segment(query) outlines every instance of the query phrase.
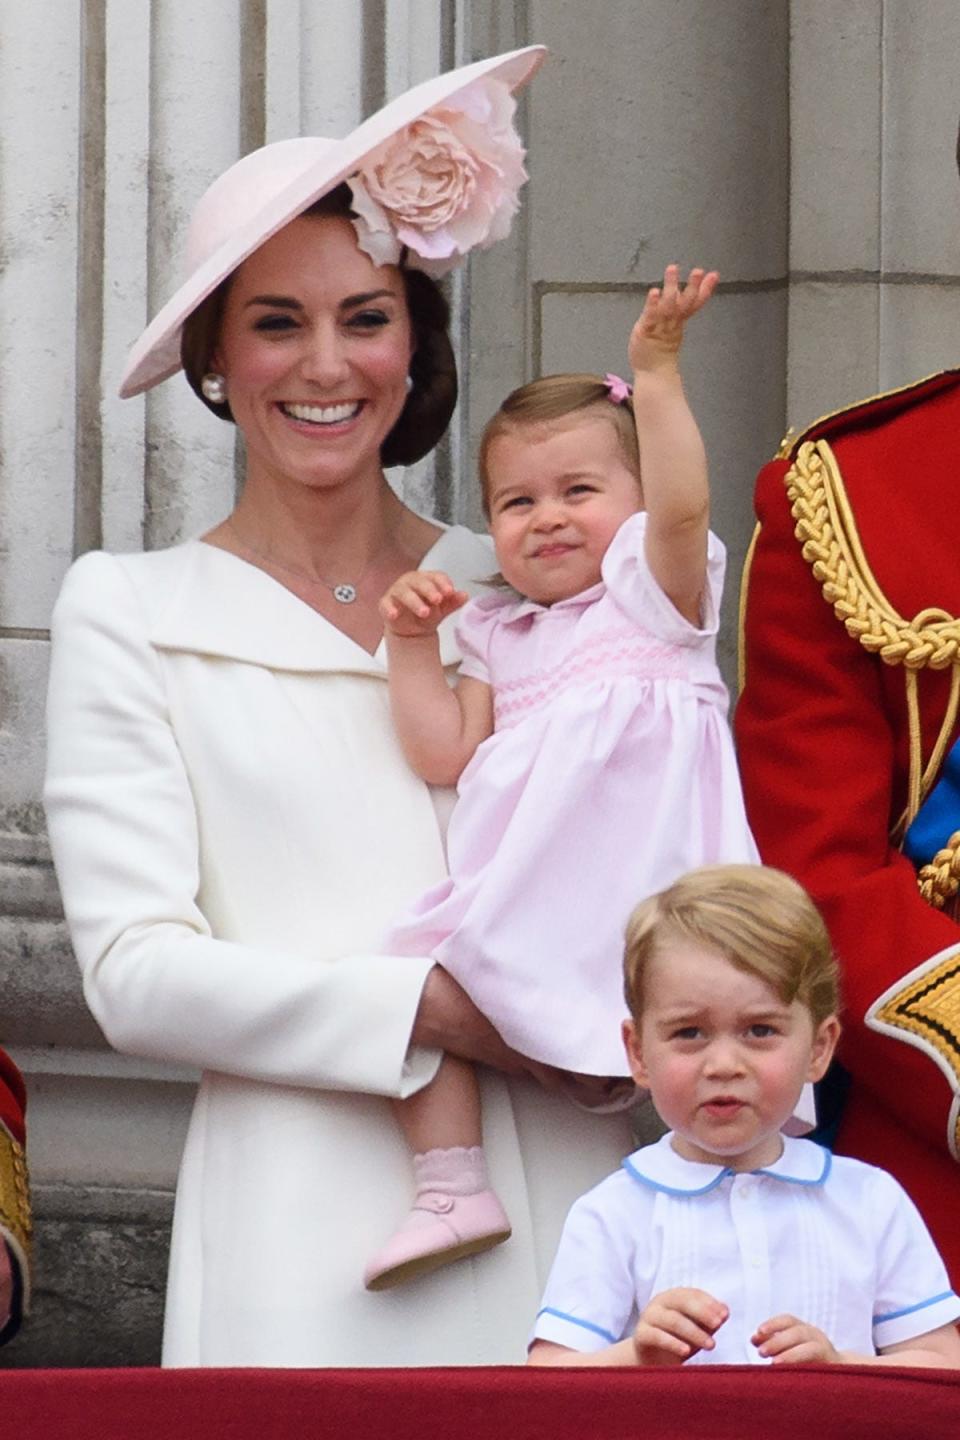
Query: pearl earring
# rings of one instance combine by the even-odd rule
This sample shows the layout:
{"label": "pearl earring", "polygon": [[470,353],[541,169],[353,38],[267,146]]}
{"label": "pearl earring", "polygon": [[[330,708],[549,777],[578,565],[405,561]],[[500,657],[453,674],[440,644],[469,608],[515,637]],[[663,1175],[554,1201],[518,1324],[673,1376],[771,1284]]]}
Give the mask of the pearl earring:
{"label": "pearl earring", "polygon": [[208,372],[201,380],[200,388],[205,398],[213,404],[221,405],[226,401],[227,393],[225,378],[221,374],[214,372]]}
{"label": "pearl earring", "polygon": [[414,381],[412,376],[408,373],[405,379],[405,384],[408,394],[414,387]]}

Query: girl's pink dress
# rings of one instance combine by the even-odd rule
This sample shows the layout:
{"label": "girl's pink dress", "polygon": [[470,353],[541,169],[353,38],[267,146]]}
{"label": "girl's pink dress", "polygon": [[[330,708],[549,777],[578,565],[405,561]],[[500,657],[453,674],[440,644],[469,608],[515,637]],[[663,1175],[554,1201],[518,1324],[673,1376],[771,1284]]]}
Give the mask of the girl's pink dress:
{"label": "girl's pink dress", "polygon": [[601,584],[548,608],[503,592],[470,601],[458,618],[464,673],[493,686],[495,732],[478,749],[462,775],[448,835],[449,878],[423,896],[386,942],[392,954],[434,956],[457,980],[510,1044],[520,1052],[563,1069],[606,1076],[628,1074],[619,1029],[625,1016],[621,972],[624,927],[633,906],[693,867],[712,862],[754,862],[758,858],[745,814],[727,713],[728,695],[713,657],[726,554],[720,540],[710,535],[703,626],[697,629],[679,614],[653,579],[644,557],[645,513],[624,523],[604,557]]}

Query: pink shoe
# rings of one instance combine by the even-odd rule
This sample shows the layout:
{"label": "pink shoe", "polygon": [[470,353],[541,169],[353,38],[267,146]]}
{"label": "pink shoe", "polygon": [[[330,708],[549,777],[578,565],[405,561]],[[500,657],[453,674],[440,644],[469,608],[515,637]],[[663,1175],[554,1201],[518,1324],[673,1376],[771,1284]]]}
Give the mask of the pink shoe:
{"label": "pink shoe", "polygon": [[460,1259],[493,1247],[507,1240],[511,1234],[510,1222],[496,1194],[489,1188],[463,1197],[431,1190],[418,1194],[408,1217],[368,1264],[364,1273],[364,1288],[374,1291],[388,1288]]}

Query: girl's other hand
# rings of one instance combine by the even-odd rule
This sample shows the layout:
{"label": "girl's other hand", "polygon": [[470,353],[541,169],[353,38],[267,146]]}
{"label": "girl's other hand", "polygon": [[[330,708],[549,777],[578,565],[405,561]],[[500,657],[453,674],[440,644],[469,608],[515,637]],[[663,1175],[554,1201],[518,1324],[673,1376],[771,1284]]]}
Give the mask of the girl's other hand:
{"label": "girl's other hand", "polygon": [[692,1287],[676,1287],[654,1296],[642,1312],[633,1336],[637,1364],[653,1366],[679,1366],[700,1350],[712,1350],[715,1346],[713,1335],[728,1318],[729,1311],[727,1306],[706,1292]]}
{"label": "girl's other hand", "polygon": [[403,638],[420,638],[434,634],[443,620],[464,605],[469,597],[466,592],[457,590],[447,574],[435,571],[412,571],[404,574],[392,584],[379,603],[379,610],[388,634]]}
{"label": "girl's other hand", "polygon": [[842,1358],[825,1334],[816,1327],[800,1321],[792,1315],[778,1315],[759,1325],[751,1340],[761,1355],[772,1360],[773,1364],[842,1363]]}
{"label": "girl's other hand", "polygon": [[681,286],[679,266],[672,264],[666,267],[662,287],[653,287],[648,291],[643,310],[631,333],[628,349],[629,362],[635,374],[676,369],[676,360],[683,338],[684,326],[690,318],[705,306],[713,294],[719,279],[718,272],[692,269],[685,285]]}

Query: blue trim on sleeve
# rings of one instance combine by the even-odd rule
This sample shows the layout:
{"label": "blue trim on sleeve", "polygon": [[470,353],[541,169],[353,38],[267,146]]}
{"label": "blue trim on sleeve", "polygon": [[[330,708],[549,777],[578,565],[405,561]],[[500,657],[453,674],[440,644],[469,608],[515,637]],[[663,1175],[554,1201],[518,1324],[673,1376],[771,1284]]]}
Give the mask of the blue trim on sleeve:
{"label": "blue trim on sleeve", "polygon": [[895,1311],[873,1317],[873,1324],[879,1325],[905,1316],[949,1299],[958,1299],[954,1291],[948,1290],[928,1299]]}
{"label": "blue trim on sleeve", "polygon": [[605,1339],[611,1344],[615,1344],[618,1338],[601,1327],[593,1323],[566,1313],[552,1307],[543,1307],[538,1313],[537,1318],[543,1315],[550,1315],[556,1317],[585,1329]]}
{"label": "blue trim on sleeve", "polygon": [[622,1166],[632,1178],[649,1189],[679,1197],[687,1197],[703,1195],[720,1185],[725,1178],[732,1176],[735,1172],[729,1168],[722,1169],[718,1175],[706,1185],[697,1189],[675,1188],[654,1180],[644,1175],[632,1165],[629,1156],[622,1161]]}

